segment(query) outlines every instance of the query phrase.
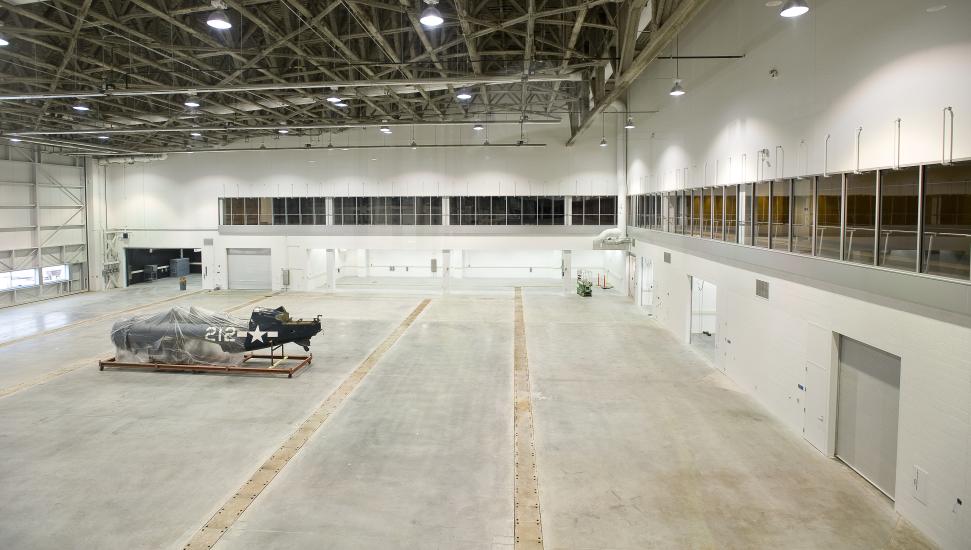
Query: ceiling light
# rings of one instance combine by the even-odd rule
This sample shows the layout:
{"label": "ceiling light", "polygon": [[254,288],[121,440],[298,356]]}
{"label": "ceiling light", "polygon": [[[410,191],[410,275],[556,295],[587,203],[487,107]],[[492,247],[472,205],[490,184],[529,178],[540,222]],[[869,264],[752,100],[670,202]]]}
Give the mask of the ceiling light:
{"label": "ceiling light", "polygon": [[379,130],[383,133],[386,134],[391,134],[392,132],[392,130],[387,126],[381,126]]}
{"label": "ceiling light", "polygon": [[211,12],[207,20],[207,24],[211,27],[220,30],[226,30],[232,28],[232,25],[224,9],[218,9]]}
{"label": "ceiling light", "polygon": [[78,102],[73,105],[72,106],[73,109],[77,111],[82,112],[88,111],[91,109],[90,108],[87,104],[82,102]]}
{"label": "ceiling light", "polygon": [[10,139],[9,137],[9,141],[14,142],[20,142],[23,140],[19,138],[15,138],[11,137]]}
{"label": "ceiling light", "polygon": [[5,37],[1,36],[0,37],[0,47],[9,45],[9,42]]}
{"label": "ceiling light", "polygon": [[410,145],[413,150],[417,149],[418,147],[417,143],[413,140]]}
{"label": "ceiling light", "polygon": [[339,96],[332,95],[328,97],[327,96],[326,101],[336,104],[342,102],[342,100]]}
{"label": "ceiling light", "polygon": [[608,144],[606,138],[604,137],[602,137],[600,144],[599,143],[600,147],[607,147]]}
{"label": "ceiling light", "polygon": [[456,95],[456,98],[463,101],[469,100],[473,97],[471,93],[466,89],[460,89]]}
{"label": "ceiling light", "polygon": [[194,95],[190,95],[185,99],[184,104],[186,107],[193,108],[197,108],[201,106],[200,101],[198,97]]}
{"label": "ceiling light", "polygon": [[111,138],[107,135],[99,135],[98,138],[100,140],[107,140]]}
{"label": "ceiling light", "polygon": [[279,135],[280,134],[288,134],[289,132],[289,130],[285,128],[282,128],[278,130]]}
{"label": "ceiling light", "polygon": [[632,117],[628,116],[624,127],[626,129],[634,129],[635,127]]}
{"label": "ceiling light", "polygon": [[336,105],[334,106],[343,108],[348,106],[347,102],[341,101],[333,104]]}
{"label": "ceiling light", "polygon": [[685,94],[686,92],[682,85],[680,80],[676,80],[674,85],[669,93],[669,95],[677,97]]}
{"label": "ceiling light", "polygon": [[443,24],[444,19],[440,11],[435,6],[438,2],[438,0],[425,0],[427,6],[423,11],[419,19],[422,25],[426,27],[437,27]]}
{"label": "ceiling light", "polygon": [[808,12],[809,8],[805,0],[788,0],[785,4],[780,14],[782,17],[791,18],[800,16]]}
{"label": "ceiling light", "polygon": [[478,131],[480,131],[484,130],[484,126],[480,123],[479,124],[478,122],[473,125],[473,130]]}
{"label": "ceiling light", "polygon": [[193,137],[200,137],[203,135],[199,132],[190,132],[190,136]]}

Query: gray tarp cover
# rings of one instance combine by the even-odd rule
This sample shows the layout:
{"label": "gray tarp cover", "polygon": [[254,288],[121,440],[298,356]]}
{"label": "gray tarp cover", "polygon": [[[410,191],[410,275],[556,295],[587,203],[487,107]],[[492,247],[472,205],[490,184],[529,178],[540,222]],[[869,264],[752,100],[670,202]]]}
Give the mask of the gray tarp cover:
{"label": "gray tarp cover", "polygon": [[199,308],[178,306],[161,313],[140,315],[116,322],[112,327],[111,338],[116,348],[116,357],[119,362],[234,365],[242,362],[248,321],[222,312],[213,312]]}

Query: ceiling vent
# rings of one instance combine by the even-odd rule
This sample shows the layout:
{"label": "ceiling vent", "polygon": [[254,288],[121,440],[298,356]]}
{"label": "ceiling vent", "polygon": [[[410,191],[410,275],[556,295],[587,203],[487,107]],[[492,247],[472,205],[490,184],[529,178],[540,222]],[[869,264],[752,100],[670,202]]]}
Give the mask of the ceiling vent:
{"label": "ceiling vent", "polygon": [[756,279],[756,295],[767,300],[769,299],[769,283],[766,281]]}

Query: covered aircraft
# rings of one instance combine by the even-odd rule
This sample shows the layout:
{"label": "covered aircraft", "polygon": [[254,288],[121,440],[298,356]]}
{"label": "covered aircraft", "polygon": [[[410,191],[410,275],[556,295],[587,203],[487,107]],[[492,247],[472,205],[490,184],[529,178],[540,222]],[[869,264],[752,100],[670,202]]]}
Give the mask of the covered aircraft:
{"label": "covered aircraft", "polygon": [[282,306],[275,309],[255,308],[248,321],[225,313],[213,312],[198,308],[175,307],[165,312],[134,317],[117,322],[112,329],[111,338],[116,348],[118,361],[150,363],[232,365],[240,363],[246,352],[290,343],[294,343],[309,351],[310,339],[322,330],[320,316],[307,320],[294,320]]}

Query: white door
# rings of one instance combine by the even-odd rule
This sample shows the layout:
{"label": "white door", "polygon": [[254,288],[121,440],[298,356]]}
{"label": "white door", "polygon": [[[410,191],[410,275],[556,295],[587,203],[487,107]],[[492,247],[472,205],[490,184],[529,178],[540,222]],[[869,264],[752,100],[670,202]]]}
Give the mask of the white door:
{"label": "white door", "polygon": [[270,249],[258,248],[228,248],[227,252],[228,262],[228,285],[230,289],[267,290],[272,288],[271,255]]}
{"label": "white door", "polygon": [[640,305],[652,312],[654,305],[654,273],[652,260],[643,256],[641,259],[641,279],[640,283],[641,299]]}
{"label": "white door", "polygon": [[804,388],[804,438],[822,453],[827,454],[828,429],[830,370],[809,360],[806,364],[806,382]]}
{"label": "white door", "polygon": [[836,448],[837,456],[892,499],[895,492],[899,398],[900,358],[842,335],[840,340],[838,402]]}

